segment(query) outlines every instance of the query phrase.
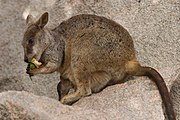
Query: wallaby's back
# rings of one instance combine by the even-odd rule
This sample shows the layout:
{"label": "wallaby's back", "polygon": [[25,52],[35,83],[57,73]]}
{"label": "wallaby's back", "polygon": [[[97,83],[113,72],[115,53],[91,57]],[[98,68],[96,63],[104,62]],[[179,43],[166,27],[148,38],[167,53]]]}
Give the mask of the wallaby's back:
{"label": "wallaby's back", "polygon": [[[127,30],[123,27],[117,23],[111,20],[101,16],[92,15],[88,14],[80,14],[82,15],[78,15],[74,16],[67,20],[63,22],[57,27],[53,30],[56,31],[57,31],[67,39],[73,39],[75,40],[76,38],[82,36],[78,34],[83,34],[83,31],[87,33],[90,32],[85,30],[88,30],[100,33],[100,35],[98,36],[93,36],[98,38],[91,40],[91,42],[97,42],[98,45],[98,39],[99,41],[105,41],[109,43],[112,42],[116,42],[116,44],[120,44],[123,45],[119,47],[121,47],[127,46],[129,50],[134,51],[134,48],[133,41]],[[106,38],[108,35],[114,35],[113,38],[114,38],[118,40],[110,41],[112,40],[110,37]],[[103,36],[104,34],[108,34],[106,33],[110,33],[104,37]],[[102,40],[102,36],[104,39]],[[87,39],[86,41],[88,41]],[[120,48],[122,49],[124,48]],[[100,42],[99,43],[100,45]]]}
{"label": "wallaby's back", "polygon": [[[67,45],[71,44],[71,56],[73,61],[72,64],[77,64],[78,61],[82,62],[87,68],[88,66],[88,71],[92,72],[97,71],[105,71],[109,73],[115,75],[110,75],[117,79],[120,79],[124,78],[124,75],[121,75],[121,73],[124,74],[126,61],[127,62],[132,60],[136,61],[135,52],[134,48],[133,41],[127,30],[115,22],[104,17],[100,17],[95,15],[90,15],[85,14],[81,15],[78,15],[71,18],[66,21],[62,22],[57,28],[53,29],[58,32],[65,37],[65,42],[70,41]],[[118,78],[118,76],[122,77]]]}

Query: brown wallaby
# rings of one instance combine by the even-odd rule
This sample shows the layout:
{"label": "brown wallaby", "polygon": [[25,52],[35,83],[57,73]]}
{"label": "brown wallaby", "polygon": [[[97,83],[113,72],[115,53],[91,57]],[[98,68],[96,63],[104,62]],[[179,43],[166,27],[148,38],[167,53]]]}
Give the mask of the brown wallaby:
{"label": "brown wallaby", "polygon": [[[159,73],[154,69],[150,67],[145,67],[141,66],[137,60],[135,55],[135,51],[132,38],[131,37],[127,30],[117,23],[104,17],[93,15],[83,14],[75,16],[63,22],[57,27],[53,29],[49,29],[45,27],[48,21],[48,14],[46,11],[36,22],[31,15],[28,16],[26,22],[27,26],[22,43],[24,49],[25,55],[24,62],[30,62],[34,58],[43,64],[38,68],[33,69],[26,72],[31,75],[51,73],[57,71],[61,74],[61,78],[63,78],[63,81],[68,81],[66,85],[67,89],[63,88],[65,95],[61,99],[61,103],[66,104],[71,104],[83,97],[91,95],[94,92],[98,92],[107,86],[119,83],[125,82],[128,76],[147,76],[153,80],[156,84],[158,88],[165,106],[166,110],[169,120],[176,120],[175,115],[171,98],[166,85],[163,79]],[[75,93],[67,94],[72,85],[75,90]],[[58,85],[59,87],[63,86],[64,82],[63,82]]]}

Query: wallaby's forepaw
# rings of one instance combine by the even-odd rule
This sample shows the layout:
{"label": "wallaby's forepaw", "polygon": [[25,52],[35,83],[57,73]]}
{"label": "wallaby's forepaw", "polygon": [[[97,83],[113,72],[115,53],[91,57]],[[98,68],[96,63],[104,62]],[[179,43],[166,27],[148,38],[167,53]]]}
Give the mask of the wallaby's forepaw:
{"label": "wallaby's forepaw", "polygon": [[56,71],[57,67],[57,65],[53,63],[48,62],[47,64],[42,65],[38,68],[30,69],[27,68],[26,70],[28,70],[25,72],[31,76],[39,74],[46,74],[51,73],[55,71]]}
{"label": "wallaby's forepaw", "polygon": [[33,76],[37,74],[39,70],[40,69],[36,68],[31,70],[29,69],[27,69],[26,72],[28,74],[31,76]]}
{"label": "wallaby's forepaw", "polygon": [[43,70],[44,66],[40,66],[42,67],[31,69],[26,69],[26,73],[30,75],[31,76],[38,75],[36,74],[41,74]]}

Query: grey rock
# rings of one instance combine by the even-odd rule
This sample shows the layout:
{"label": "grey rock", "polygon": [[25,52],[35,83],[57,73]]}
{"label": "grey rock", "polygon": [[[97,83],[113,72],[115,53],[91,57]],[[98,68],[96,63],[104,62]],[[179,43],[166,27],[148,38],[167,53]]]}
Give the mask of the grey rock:
{"label": "grey rock", "polygon": [[[35,116],[35,119],[46,120],[59,120],[57,119],[66,120],[75,120],[73,119],[82,120],[86,119],[93,120],[100,120],[98,119],[104,120],[109,119],[116,120],[120,119],[127,120],[155,120],[159,119],[160,120],[164,118],[161,104],[161,99],[159,96],[159,92],[148,87],[150,82],[142,80],[136,81],[130,81],[124,84],[117,85],[111,86],[105,89],[101,92],[88,97],[83,98],[72,106],[62,105],[59,101],[49,98],[41,96],[37,96],[31,93],[25,92],[9,91],[0,93],[0,104],[7,106],[7,103],[11,103],[17,106],[22,111],[26,111],[26,116]],[[16,112],[18,115],[22,113]],[[15,111],[11,111],[12,114]]]}
{"label": "grey rock", "polygon": [[16,105],[16,104],[9,102],[5,101],[7,102],[4,104],[0,104],[0,119],[3,120],[37,120],[38,116],[32,115],[26,111],[21,107]]}

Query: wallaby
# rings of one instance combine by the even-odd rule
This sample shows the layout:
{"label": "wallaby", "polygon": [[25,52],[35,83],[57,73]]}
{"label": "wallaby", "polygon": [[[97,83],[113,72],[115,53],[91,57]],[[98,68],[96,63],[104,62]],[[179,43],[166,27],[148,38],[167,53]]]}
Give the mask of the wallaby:
{"label": "wallaby", "polygon": [[[169,120],[176,120],[172,102],[171,98],[166,85],[163,79],[159,73],[154,69],[150,67],[145,67],[141,66],[137,60],[135,55],[135,51],[132,38],[131,37],[127,30],[117,23],[104,17],[99,16],[95,15],[83,14],[74,16],[63,22],[57,27],[53,29],[49,29],[45,27],[48,21],[48,13],[46,12],[35,22],[32,15],[28,15],[26,22],[27,26],[22,43],[24,50],[25,55],[23,60],[26,62],[30,62],[34,58],[43,64],[39,67],[31,70],[27,70],[28,75],[44,74],[51,73],[56,71],[60,73],[61,77],[64,81],[69,79],[69,86],[73,86],[76,91],[68,95],[66,90],[64,89],[66,95],[61,98],[61,103],[66,104],[71,104],[77,101],[82,97],[88,96],[92,94],[100,91],[107,86],[119,83],[125,82],[129,76],[147,76],[153,80],[156,84],[158,88],[165,106],[166,110]],[[57,86],[61,87],[61,83]],[[68,87],[69,90],[72,87]]]}

